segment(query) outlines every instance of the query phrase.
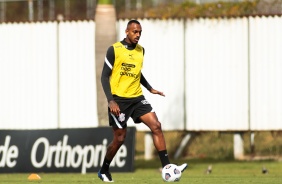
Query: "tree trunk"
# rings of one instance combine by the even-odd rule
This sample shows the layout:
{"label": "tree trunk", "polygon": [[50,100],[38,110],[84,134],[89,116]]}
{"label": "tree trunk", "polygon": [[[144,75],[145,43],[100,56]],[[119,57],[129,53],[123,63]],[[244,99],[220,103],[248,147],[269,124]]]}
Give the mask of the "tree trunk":
{"label": "tree trunk", "polygon": [[95,50],[96,58],[96,71],[97,93],[97,105],[98,111],[99,125],[108,125],[108,118],[107,111],[108,105],[107,100],[103,91],[101,84],[101,74],[104,63],[104,59],[108,48],[110,46],[115,42],[117,41],[116,38],[116,14],[114,6],[110,4],[98,4],[96,10],[95,21],[96,27],[95,44],[96,52]]}

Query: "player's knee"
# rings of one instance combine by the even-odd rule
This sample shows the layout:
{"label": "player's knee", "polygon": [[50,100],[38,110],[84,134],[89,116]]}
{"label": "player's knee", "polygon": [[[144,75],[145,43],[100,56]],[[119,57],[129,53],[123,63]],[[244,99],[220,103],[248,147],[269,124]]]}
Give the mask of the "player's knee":
{"label": "player's knee", "polygon": [[124,143],[125,139],[125,137],[120,138],[118,139],[118,143],[121,145]]}
{"label": "player's knee", "polygon": [[120,146],[124,143],[126,136],[126,130],[120,129],[118,129],[114,131],[114,144]]}
{"label": "player's knee", "polygon": [[161,132],[162,131],[161,124],[159,121],[158,121],[154,122],[154,123],[151,128],[152,132]]}
{"label": "player's knee", "polygon": [[124,143],[126,136],[124,135],[120,135],[122,136],[117,136],[116,138],[116,142],[118,145],[122,145]]}

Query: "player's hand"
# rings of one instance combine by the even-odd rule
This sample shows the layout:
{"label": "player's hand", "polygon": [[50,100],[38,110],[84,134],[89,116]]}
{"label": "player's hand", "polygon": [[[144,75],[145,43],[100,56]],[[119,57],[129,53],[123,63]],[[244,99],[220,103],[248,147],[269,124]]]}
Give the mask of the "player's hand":
{"label": "player's hand", "polygon": [[159,91],[152,88],[150,91],[152,94],[157,94],[162,96],[166,96],[165,95],[164,93]]}
{"label": "player's hand", "polygon": [[110,109],[110,112],[116,116],[119,116],[120,114],[120,109],[118,104],[113,100],[112,100],[108,102],[108,105]]}

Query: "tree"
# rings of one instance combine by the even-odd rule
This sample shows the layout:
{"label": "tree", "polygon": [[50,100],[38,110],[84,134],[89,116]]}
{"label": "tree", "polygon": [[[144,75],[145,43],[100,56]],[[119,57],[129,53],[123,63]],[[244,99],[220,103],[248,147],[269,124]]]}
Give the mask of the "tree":
{"label": "tree", "polygon": [[96,52],[95,50],[96,58],[96,71],[97,93],[97,105],[98,111],[99,125],[107,125],[108,123],[107,107],[108,105],[101,84],[100,80],[101,78],[101,73],[104,62],[105,55],[108,48],[112,44],[117,41],[116,38],[116,23],[117,19],[116,16],[116,12],[112,2],[112,0],[98,0],[98,4],[96,8],[95,21],[96,28],[95,33],[95,44]]}

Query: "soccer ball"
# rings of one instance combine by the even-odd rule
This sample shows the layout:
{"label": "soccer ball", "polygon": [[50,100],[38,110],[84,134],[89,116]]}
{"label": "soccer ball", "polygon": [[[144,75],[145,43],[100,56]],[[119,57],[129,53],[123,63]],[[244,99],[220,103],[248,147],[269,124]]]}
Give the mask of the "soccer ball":
{"label": "soccer ball", "polygon": [[181,177],[181,173],[182,174],[180,170],[179,170],[177,165],[173,164],[169,164],[165,166],[162,170],[162,177],[164,181],[168,182],[172,182],[179,181]]}

